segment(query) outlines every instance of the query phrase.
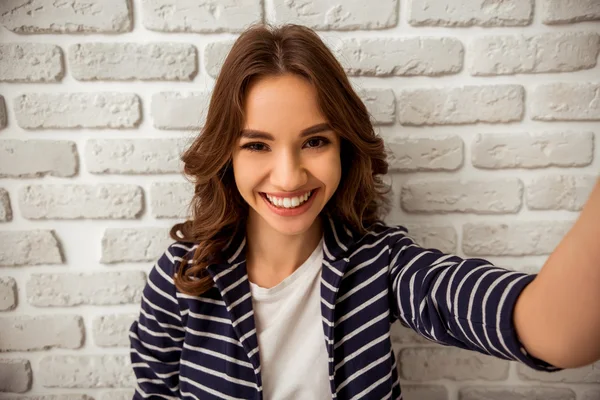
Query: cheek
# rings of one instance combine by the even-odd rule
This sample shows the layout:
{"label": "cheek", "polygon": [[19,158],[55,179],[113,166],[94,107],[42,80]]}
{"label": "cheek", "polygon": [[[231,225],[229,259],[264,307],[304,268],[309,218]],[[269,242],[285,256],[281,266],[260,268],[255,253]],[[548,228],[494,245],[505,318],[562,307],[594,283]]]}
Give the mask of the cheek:
{"label": "cheek", "polygon": [[328,153],[326,157],[322,157],[317,168],[315,170],[318,177],[322,182],[324,182],[330,191],[334,191],[338,184],[341,178],[341,163],[340,156],[338,151],[333,151]]}
{"label": "cheek", "polygon": [[241,153],[234,157],[232,161],[235,182],[238,189],[242,195],[248,195],[261,180],[264,173],[260,167],[264,167],[265,163],[257,161],[256,156],[252,154],[245,154]]}
{"label": "cheek", "polygon": [[235,182],[238,189],[242,194],[244,192],[244,188],[247,184],[248,179],[247,174],[247,168],[244,168],[244,162],[243,157],[238,155],[233,158],[232,163]]}

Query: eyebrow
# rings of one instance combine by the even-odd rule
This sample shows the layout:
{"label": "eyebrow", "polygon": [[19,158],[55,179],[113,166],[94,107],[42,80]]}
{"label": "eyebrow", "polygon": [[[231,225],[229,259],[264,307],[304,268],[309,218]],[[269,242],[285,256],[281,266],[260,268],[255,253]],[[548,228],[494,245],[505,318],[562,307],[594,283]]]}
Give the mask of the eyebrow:
{"label": "eyebrow", "polygon": [[[274,141],[274,137],[269,133],[263,131],[250,129],[245,129],[241,131],[241,138],[254,139],[260,139]],[[314,134],[330,130],[332,130],[331,126],[327,123],[321,123],[316,125],[309,127],[305,129],[300,132],[300,137],[305,137]]]}

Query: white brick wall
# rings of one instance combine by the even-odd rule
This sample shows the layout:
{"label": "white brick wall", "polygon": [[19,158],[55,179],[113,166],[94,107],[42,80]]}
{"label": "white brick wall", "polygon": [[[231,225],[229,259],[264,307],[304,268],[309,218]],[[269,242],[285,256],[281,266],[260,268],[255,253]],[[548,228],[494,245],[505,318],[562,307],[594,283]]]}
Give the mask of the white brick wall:
{"label": "white brick wall", "polygon": [[[0,393],[2,399],[59,400],[130,400],[133,381],[128,359],[127,329],[137,314],[140,295],[150,266],[171,241],[166,234],[173,223],[185,218],[193,187],[180,176],[179,153],[203,125],[213,82],[236,35],[254,21],[301,23],[315,28],[339,58],[389,148],[394,207],[387,222],[406,225],[418,243],[464,256],[484,257],[502,267],[536,272],[575,220],[600,170],[600,65],[600,0],[379,0],[375,3],[361,0],[216,0],[5,0],[0,2],[0,245]],[[436,345],[397,325],[392,334],[405,400],[430,400],[595,400],[600,399],[600,364],[550,375],[478,354]]]}

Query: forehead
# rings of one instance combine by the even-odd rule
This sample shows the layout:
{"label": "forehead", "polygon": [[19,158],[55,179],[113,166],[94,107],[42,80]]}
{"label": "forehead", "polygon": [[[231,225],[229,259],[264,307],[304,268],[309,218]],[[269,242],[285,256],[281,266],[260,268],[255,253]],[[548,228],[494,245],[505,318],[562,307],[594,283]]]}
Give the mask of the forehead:
{"label": "forehead", "polygon": [[318,103],[317,91],[312,84],[302,77],[291,74],[261,77],[250,85],[247,92],[245,102],[245,115],[244,128],[262,130],[276,134],[280,132],[298,132],[319,122],[326,122]]}

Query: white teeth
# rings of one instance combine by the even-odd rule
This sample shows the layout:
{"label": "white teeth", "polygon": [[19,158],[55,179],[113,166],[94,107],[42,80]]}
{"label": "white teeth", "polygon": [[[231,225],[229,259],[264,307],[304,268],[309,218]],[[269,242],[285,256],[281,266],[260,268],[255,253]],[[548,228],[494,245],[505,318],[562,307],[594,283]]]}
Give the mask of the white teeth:
{"label": "white teeth", "polygon": [[290,198],[279,198],[271,196],[266,193],[266,196],[270,202],[276,206],[284,208],[293,208],[297,207],[305,202],[311,195],[312,191],[306,193],[302,196]]}

